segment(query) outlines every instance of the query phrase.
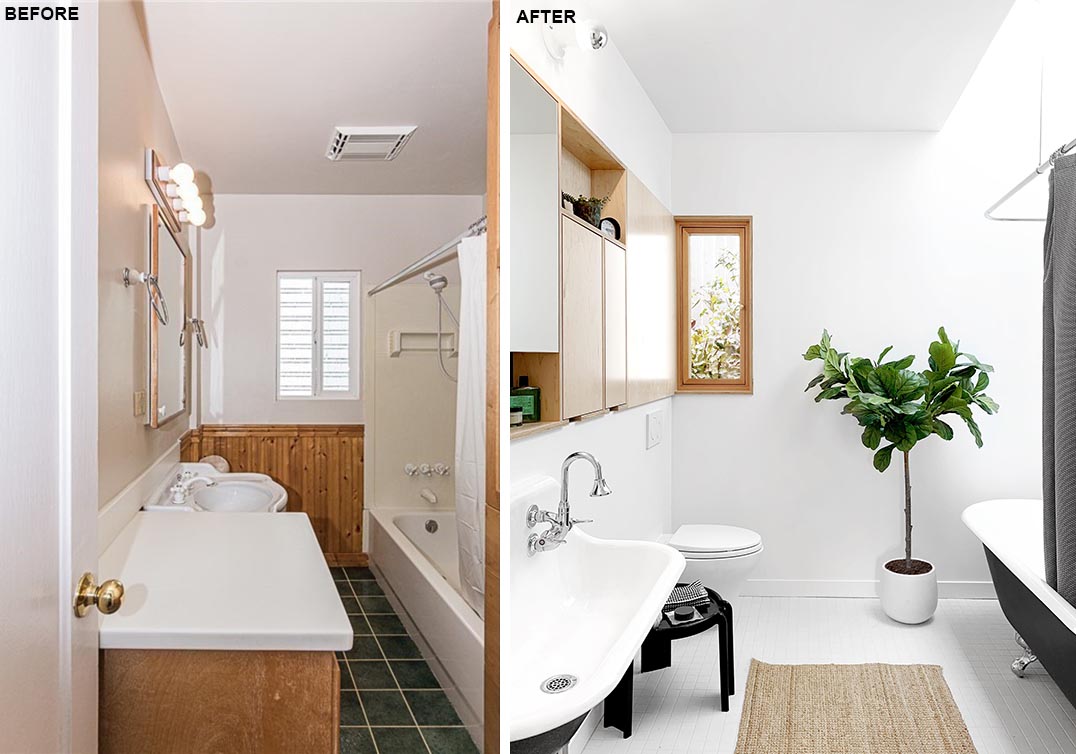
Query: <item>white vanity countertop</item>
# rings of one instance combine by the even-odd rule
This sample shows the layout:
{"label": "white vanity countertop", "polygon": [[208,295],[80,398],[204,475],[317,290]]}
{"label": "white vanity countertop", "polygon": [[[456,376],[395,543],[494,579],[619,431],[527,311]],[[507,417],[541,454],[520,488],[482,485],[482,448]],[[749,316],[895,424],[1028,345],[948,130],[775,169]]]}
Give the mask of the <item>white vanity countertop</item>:
{"label": "white vanity countertop", "polygon": [[302,513],[195,513],[139,512],[101,556],[97,573],[100,579],[117,578],[126,586],[122,608],[113,615],[100,615],[100,648],[238,650],[342,651],[352,647],[353,631],[307,516]]}

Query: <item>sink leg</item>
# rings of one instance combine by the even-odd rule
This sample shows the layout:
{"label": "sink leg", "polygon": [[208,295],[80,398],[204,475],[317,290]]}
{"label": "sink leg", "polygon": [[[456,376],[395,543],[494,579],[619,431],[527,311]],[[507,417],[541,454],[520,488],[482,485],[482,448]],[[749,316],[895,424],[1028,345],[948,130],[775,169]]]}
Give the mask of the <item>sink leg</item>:
{"label": "sink leg", "polygon": [[657,636],[652,632],[645,638],[641,648],[641,672],[648,672],[671,667],[671,652],[672,640]]}
{"label": "sink leg", "polygon": [[1012,672],[1017,676],[1023,678],[1027,667],[1038,660],[1037,656],[1033,653],[1028,645],[1018,632],[1015,636],[1016,642],[1024,651],[1022,656],[1013,661],[1011,668]]}
{"label": "sink leg", "polygon": [[614,689],[609,693],[604,702],[604,728],[613,727],[621,731],[625,739],[632,735],[633,691],[633,665],[629,664],[623,677]]}

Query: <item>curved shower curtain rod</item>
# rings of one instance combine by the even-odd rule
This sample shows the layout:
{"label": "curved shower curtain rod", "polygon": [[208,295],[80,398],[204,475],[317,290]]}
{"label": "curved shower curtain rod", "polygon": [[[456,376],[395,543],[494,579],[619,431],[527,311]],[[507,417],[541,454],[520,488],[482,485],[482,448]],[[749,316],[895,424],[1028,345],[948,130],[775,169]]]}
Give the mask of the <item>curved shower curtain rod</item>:
{"label": "curved shower curtain rod", "polygon": [[372,296],[403,281],[412,277],[438,262],[446,260],[453,253],[460,242],[466,238],[480,235],[486,232],[486,216],[484,215],[473,223],[462,233],[376,286],[368,292],[368,296]]}

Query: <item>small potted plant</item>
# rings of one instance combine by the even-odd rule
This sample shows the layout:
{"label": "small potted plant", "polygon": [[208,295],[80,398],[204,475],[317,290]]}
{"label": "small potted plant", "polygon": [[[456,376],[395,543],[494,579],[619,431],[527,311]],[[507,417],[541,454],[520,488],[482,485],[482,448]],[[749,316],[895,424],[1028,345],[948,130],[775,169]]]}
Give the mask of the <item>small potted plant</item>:
{"label": "small potted plant", "polygon": [[574,214],[595,227],[600,227],[602,210],[609,200],[608,196],[603,198],[587,197],[584,195],[574,196],[562,191],[562,199],[571,202]]}
{"label": "small potted plant", "polygon": [[912,557],[911,483],[909,453],[919,442],[935,434],[948,442],[954,435],[953,427],[942,418],[953,414],[965,422],[978,447],[982,447],[982,435],[971,410],[976,407],[990,415],[998,411],[998,404],[985,394],[992,367],[959,350],[959,342],[951,342],[943,328],[938,329],[938,339],[929,345],[929,369],[919,372],[910,369],[915,356],[884,362],[892,346],[886,348],[876,360],[854,357],[832,348],[830,334],[825,330],[819,343],[808,347],[803,359],[822,361],[823,372],[810,381],[806,389],[819,388],[814,400],[847,400],[842,413],[854,416],[862,428],[862,444],[874,452],[874,467],[881,473],[889,467],[894,450],[903,455],[905,499],[905,555],[884,564],[880,586],[881,605],[886,615],[899,622],[911,624],[926,622],[937,608],[937,579],[933,563]]}

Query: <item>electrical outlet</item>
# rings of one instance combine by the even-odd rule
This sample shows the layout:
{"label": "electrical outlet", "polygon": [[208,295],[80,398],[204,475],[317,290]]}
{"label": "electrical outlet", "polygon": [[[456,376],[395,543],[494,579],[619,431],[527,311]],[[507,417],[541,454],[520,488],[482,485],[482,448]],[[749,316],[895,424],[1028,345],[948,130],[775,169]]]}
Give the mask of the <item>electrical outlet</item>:
{"label": "electrical outlet", "polygon": [[141,417],[145,415],[147,409],[146,390],[139,390],[134,392],[133,408],[134,408],[134,417]]}
{"label": "electrical outlet", "polygon": [[646,419],[646,449],[652,448],[660,444],[663,440],[664,436],[665,410],[656,410],[647,414]]}

